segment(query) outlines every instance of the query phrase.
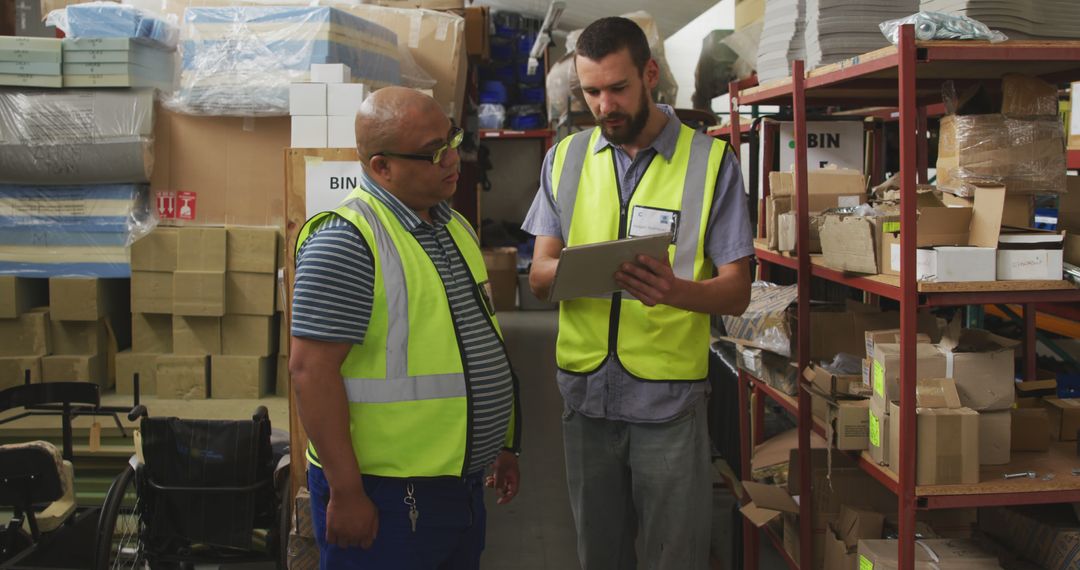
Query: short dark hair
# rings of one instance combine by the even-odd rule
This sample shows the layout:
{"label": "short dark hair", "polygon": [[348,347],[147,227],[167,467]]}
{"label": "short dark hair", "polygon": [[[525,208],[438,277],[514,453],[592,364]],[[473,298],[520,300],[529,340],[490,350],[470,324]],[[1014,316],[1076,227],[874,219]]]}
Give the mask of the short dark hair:
{"label": "short dark hair", "polygon": [[585,28],[577,40],[576,47],[576,53],[591,60],[598,61],[611,54],[620,51],[625,48],[629,50],[632,60],[639,72],[643,72],[647,63],[652,57],[647,38],[641,28],[632,20],[622,17],[605,17],[595,21]]}

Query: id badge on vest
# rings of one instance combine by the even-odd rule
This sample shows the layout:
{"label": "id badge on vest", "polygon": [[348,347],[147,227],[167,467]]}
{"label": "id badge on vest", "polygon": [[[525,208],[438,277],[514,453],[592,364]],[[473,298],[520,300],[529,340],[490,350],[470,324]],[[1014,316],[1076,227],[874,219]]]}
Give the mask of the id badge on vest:
{"label": "id badge on vest", "polygon": [[673,236],[672,243],[676,242],[679,215],[678,211],[634,205],[630,217],[630,225],[627,237],[640,237],[671,232]]}

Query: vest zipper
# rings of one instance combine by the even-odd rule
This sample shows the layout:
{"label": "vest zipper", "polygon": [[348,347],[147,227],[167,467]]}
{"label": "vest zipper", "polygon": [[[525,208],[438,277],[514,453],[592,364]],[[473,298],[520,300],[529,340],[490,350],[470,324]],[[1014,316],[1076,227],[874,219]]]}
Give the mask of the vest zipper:
{"label": "vest zipper", "polygon": [[[620,206],[619,213],[618,239],[625,239],[628,234],[627,222],[629,205],[638,187],[653,159],[655,159],[655,153],[649,160],[642,175],[637,181],[624,201],[622,196],[620,175],[615,154],[615,148],[611,146],[610,150],[616,185],[616,191]],[[612,305],[609,318],[608,355],[618,360],[617,348],[622,296],[621,290],[612,294]]]}

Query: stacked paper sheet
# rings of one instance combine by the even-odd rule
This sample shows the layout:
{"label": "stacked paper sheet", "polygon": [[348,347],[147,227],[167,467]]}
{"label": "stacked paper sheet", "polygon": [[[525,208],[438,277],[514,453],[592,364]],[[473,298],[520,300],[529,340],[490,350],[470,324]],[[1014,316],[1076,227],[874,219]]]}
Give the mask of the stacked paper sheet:
{"label": "stacked paper sheet", "polygon": [[757,71],[759,83],[788,76],[791,72],[790,65],[793,60],[805,58],[805,45],[804,41],[806,0],[766,0],[764,22],[757,58]]}
{"label": "stacked paper sheet", "polygon": [[1002,31],[1012,39],[1033,38],[1059,38],[1080,39],[1080,3],[1076,0],[921,0],[921,10],[941,12],[962,15],[978,20],[992,29]]}
{"label": "stacked paper sheet", "polygon": [[182,38],[182,67],[179,92],[165,103],[170,109],[189,114],[232,115],[288,115],[288,84],[307,81],[311,64],[342,63],[351,69],[354,80],[376,86],[399,84],[401,77],[396,34],[390,30],[337,9],[326,7],[218,7],[186,9]]}
{"label": "stacked paper sheet", "polygon": [[77,276],[98,277],[129,277],[130,273],[127,245],[133,237],[131,233],[145,230],[151,218],[148,201],[148,188],[144,185],[34,186],[0,185],[0,274],[33,277]]}
{"label": "stacked paper sheet", "polygon": [[919,0],[806,0],[806,49],[808,69],[845,60],[890,45],[879,29],[880,22],[909,16],[919,10]]}
{"label": "stacked paper sheet", "polygon": [[148,182],[153,162],[152,147],[154,94],[152,89],[101,90],[0,90],[0,184],[84,184]]}
{"label": "stacked paper sheet", "polygon": [[43,87],[58,88],[62,86],[61,65],[62,55],[60,39],[11,36],[0,36],[0,85],[23,87]]}
{"label": "stacked paper sheet", "polygon": [[175,73],[175,51],[163,48],[160,44],[128,38],[82,38],[63,40],[63,83],[65,87],[153,87],[168,91],[173,88]]}

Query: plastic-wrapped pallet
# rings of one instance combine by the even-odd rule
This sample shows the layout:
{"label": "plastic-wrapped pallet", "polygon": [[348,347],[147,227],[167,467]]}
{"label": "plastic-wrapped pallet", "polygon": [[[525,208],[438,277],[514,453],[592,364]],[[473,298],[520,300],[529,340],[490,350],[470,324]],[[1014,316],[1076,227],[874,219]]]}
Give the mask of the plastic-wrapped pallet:
{"label": "plastic-wrapped pallet", "polygon": [[148,182],[153,165],[152,149],[154,93],[152,89],[128,90],[6,90],[0,91],[0,183],[17,184],[92,184]]}
{"label": "plastic-wrapped pallet", "polygon": [[311,64],[340,63],[349,66],[354,80],[376,88],[402,82],[396,34],[388,29],[337,9],[326,7],[192,7],[185,11],[181,45],[182,58],[180,89],[164,102],[170,110],[187,114],[241,116],[288,115],[288,92],[290,83],[308,81]]}
{"label": "plastic-wrapped pallet", "polygon": [[62,186],[28,186],[0,185],[0,274],[33,277],[52,277],[69,276],[114,278],[130,276],[128,245],[152,229],[156,220],[150,207],[148,189],[145,185],[118,184],[112,185]]}
{"label": "plastic-wrapped pallet", "polygon": [[175,49],[179,35],[175,15],[160,16],[134,6],[109,2],[90,2],[81,4],[74,4],[48,14],[46,23],[62,30],[67,38],[137,38],[169,50]]}

